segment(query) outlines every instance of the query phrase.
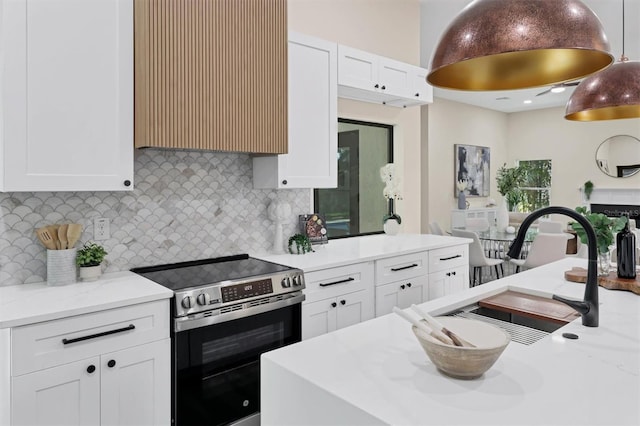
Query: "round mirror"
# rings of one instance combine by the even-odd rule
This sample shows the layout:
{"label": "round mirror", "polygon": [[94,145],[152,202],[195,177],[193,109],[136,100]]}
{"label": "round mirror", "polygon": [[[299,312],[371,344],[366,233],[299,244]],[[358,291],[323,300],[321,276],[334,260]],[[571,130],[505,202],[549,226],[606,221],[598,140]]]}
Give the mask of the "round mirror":
{"label": "round mirror", "polygon": [[632,136],[626,135],[617,135],[609,138],[602,142],[599,146],[596,153],[596,162],[601,171],[612,177],[627,177],[632,176],[640,171],[640,140]]}

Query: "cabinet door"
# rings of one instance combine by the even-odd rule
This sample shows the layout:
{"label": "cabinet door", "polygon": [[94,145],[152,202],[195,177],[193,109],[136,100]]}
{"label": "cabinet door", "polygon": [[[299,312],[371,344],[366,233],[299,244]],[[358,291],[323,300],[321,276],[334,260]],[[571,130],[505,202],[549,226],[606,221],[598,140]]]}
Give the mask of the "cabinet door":
{"label": "cabinet door", "polygon": [[417,304],[422,303],[428,300],[427,275],[406,280],[383,285],[376,287],[375,304],[376,307],[375,312],[376,317],[387,314],[392,312],[394,305],[402,309],[409,307],[412,304]]}
{"label": "cabinet door", "polygon": [[411,90],[410,94],[412,98],[422,102],[423,103],[433,103],[433,89],[431,85],[426,81],[426,77],[428,73],[428,70],[418,67],[412,67],[410,76],[411,82]]}
{"label": "cabinet door", "polygon": [[12,379],[12,425],[100,425],[100,357],[95,357],[19,376]]}
{"label": "cabinet door", "polygon": [[257,156],[253,158],[254,178],[254,188],[337,188],[337,44],[300,34],[290,33],[288,47],[288,154],[273,156]]}
{"label": "cabinet door", "polygon": [[374,309],[373,292],[370,290],[363,290],[356,292],[341,296],[337,298],[337,304],[338,302],[336,325],[337,329],[356,324],[369,319],[373,318]]}
{"label": "cabinet door", "polygon": [[102,355],[100,360],[102,376],[101,397],[101,423],[108,425],[169,425],[171,421],[170,405],[171,393],[171,386],[170,339],[163,340],[123,350],[109,354]]}
{"label": "cabinet door", "polygon": [[339,45],[338,50],[338,84],[340,85],[372,91],[379,91],[380,88],[378,72],[379,68],[379,57],[373,54],[346,46]]}
{"label": "cabinet door", "polygon": [[469,272],[467,266],[462,266],[448,270],[439,271],[429,275],[428,292],[428,299],[430,300],[447,295],[458,293],[468,287],[468,276]]}
{"label": "cabinet door", "polygon": [[332,298],[309,303],[303,302],[302,309],[302,339],[304,340],[336,330],[337,324],[336,312],[337,304],[336,299]]}
{"label": "cabinet door", "polygon": [[131,0],[32,0],[12,1],[2,0],[3,24],[0,37],[3,56],[2,94],[4,131],[1,136],[4,150],[0,187],[4,191],[65,191],[132,190],[133,171],[133,5]]}
{"label": "cabinet door", "polygon": [[380,90],[385,94],[399,96],[405,98],[409,98],[411,94],[411,86],[412,82],[410,74],[410,65],[402,62],[392,60],[385,58],[381,58],[379,64],[379,74]]}

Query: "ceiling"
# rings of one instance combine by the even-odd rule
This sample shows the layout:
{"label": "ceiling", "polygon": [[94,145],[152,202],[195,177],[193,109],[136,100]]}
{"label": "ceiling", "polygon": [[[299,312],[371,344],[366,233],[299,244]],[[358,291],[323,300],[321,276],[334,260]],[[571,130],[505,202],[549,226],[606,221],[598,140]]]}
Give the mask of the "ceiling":
{"label": "ceiling", "polygon": [[[530,89],[507,91],[475,92],[434,88],[434,96],[459,102],[508,113],[555,107],[565,106],[575,87],[570,87],[561,93],[550,93],[540,96],[535,96],[551,87],[547,86]],[[460,11],[468,4],[471,0],[420,0],[421,6],[421,63],[423,67],[428,68],[432,52],[446,27]],[[603,25],[611,46],[611,52],[618,61],[622,51],[623,40],[622,29],[622,0],[581,0],[596,13]],[[626,56],[635,61],[640,60],[640,0],[625,0],[625,24],[624,49]],[[525,104],[524,100],[531,100],[531,103]]]}

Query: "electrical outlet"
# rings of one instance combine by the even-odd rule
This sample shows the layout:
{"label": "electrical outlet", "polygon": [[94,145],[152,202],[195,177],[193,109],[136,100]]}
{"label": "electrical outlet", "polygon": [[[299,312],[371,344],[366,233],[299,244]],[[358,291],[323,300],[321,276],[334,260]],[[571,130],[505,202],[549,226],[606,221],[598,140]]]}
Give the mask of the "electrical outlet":
{"label": "electrical outlet", "polygon": [[110,223],[108,218],[96,218],[94,221],[94,240],[98,241],[99,240],[105,240],[110,238]]}

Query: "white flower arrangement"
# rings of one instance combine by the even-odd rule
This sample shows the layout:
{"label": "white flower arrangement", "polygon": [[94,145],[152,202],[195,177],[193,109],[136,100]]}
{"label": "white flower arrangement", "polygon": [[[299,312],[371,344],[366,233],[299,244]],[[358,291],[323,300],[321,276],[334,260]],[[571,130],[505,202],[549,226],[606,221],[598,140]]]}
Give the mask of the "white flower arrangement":
{"label": "white flower arrangement", "polygon": [[395,164],[389,163],[384,166],[380,168],[380,174],[382,182],[386,184],[383,190],[383,194],[384,198],[389,199],[400,200],[402,199],[401,192],[400,188],[401,188],[400,176],[396,172]]}
{"label": "white flower arrangement", "polygon": [[459,192],[464,191],[467,187],[467,181],[463,179],[464,180],[458,180],[456,183],[456,187]]}

